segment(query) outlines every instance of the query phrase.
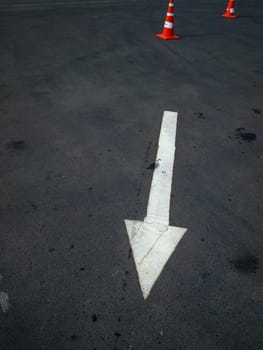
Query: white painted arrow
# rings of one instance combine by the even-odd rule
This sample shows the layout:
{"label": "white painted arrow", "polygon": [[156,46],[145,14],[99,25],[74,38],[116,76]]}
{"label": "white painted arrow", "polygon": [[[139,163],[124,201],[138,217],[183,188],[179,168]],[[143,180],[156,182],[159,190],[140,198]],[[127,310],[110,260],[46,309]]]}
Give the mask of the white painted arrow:
{"label": "white painted arrow", "polygon": [[147,215],[143,222],[134,220],[125,220],[126,227],[128,232],[129,239],[132,250],[144,299],[148,297],[153,286],[171,255],[180,241],[187,229],[178,227],[169,226],[169,219],[170,201],[173,173],[177,119],[177,112],[164,111],[159,140],[158,150],[155,164],[147,210]]}

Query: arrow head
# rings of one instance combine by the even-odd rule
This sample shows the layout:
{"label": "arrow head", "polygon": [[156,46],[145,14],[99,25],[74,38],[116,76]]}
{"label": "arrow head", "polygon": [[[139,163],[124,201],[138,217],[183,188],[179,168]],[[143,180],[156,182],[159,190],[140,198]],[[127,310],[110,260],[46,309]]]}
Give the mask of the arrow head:
{"label": "arrow head", "polygon": [[125,220],[127,230],[139,278],[140,284],[144,299],[148,297],[153,286],[176,247],[187,230],[186,228],[167,226],[158,224],[132,220]]}

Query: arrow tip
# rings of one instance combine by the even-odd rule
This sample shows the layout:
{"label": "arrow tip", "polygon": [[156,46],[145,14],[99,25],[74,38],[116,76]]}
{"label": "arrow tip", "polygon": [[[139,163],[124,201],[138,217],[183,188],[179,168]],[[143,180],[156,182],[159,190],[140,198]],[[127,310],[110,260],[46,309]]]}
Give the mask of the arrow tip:
{"label": "arrow tip", "polygon": [[141,221],[125,220],[125,222],[129,238],[132,249],[140,284],[144,299],[147,299],[153,286],[158,278],[171,255],[187,230],[186,228],[167,226],[167,230],[164,232],[160,230],[158,225],[154,224],[148,224]]}

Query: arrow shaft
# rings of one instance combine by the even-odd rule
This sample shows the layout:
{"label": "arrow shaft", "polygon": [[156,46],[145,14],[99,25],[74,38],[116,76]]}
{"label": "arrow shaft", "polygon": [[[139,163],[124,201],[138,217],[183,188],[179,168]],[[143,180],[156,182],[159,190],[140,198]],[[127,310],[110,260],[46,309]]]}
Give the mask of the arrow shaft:
{"label": "arrow shaft", "polygon": [[175,145],[177,121],[177,112],[164,111],[160,134],[157,154],[150,192],[147,210],[147,215],[144,221],[148,223],[155,223],[168,226],[169,224],[169,220],[170,202],[173,172],[175,149]]}

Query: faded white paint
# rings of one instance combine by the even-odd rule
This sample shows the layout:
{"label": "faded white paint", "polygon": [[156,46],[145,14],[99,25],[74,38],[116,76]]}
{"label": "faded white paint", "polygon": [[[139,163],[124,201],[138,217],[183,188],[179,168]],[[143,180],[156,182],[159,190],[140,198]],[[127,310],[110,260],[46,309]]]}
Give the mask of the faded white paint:
{"label": "faded white paint", "polygon": [[153,175],[147,210],[147,214],[145,221],[149,223],[155,223],[169,225],[169,217],[170,199],[172,182],[174,161],[177,120],[177,113],[173,112],[168,112],[164,112],[161,128],[159,139],[157,155],[155,164],[156,164]]}
{"label": "faded white paint", "polygon": [[180,241],[187,229],[183,228],[169,226],[169,216],[171,191],[173,172],[177,118],[177,113],[165,111],[163,117],[156,160],[147,209],[147,215],[144,221],[125,220],[127,230],[137,270],[144,299],[147,298],[153,286],[171,255]]}
{"label": "faded white paint", "polygon": [[4,311],[4,313],[8,311],[9,307],[9,299],[8,294],[4,292],[0,292],[0,306],[2,310],[3,313]]}

